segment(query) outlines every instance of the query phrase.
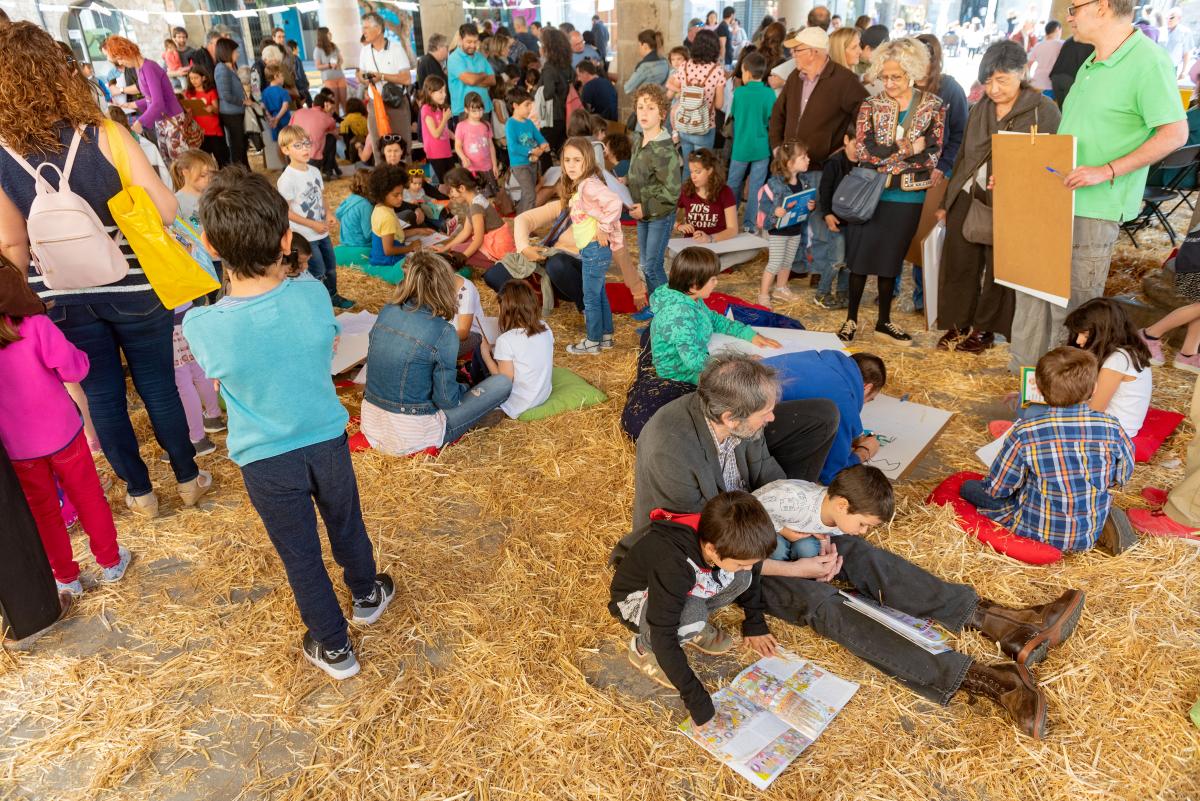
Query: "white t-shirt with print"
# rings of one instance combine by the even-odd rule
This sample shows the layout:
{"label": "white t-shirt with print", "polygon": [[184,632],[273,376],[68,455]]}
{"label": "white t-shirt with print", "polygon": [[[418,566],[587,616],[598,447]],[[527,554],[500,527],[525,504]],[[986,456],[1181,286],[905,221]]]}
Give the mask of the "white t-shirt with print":
{"label": "white t-shirt with print", "polygon": [[820,484],[802,480],[780,479],[763,486],[753,493],[767,511],[777,532],[786,527],[799,533],[839,535],[845,533],[836,527],[825,525],[821,519],[821,505],[828,492],[827,488]]}
{"label": "white t-shirt with print", "polygon": [[484,315],[478,290],[471,280],[463,278],[463,283],[457,294],[458,307],[455,315],[461,316],[468,314],[472,315],[471,331],[482,335],[483,331],[481,321]]}
{"label": "white t-shirt with print", "polygon": [[513,361],[514,372],[512,389],[508,399],[499,407],[511,418],[515,418],[527,410],[545,402],[551,394],[554,344],[553,332],[547,326],[545,331],[531,337],[522,329],[512,329],[499,335],[493,349],[494,360]]}
{"label": "white t-shirt with print", "polygon": [[1139,372],[1135,370],[1132,360],[1126,351],[1118,350],[1109,356],[1100,367],[1117,372],[1124,376],[1134,376],[1134,381],[1122,381],[1109,402],[1107,412],[1113,415],[1121,424],[1127,435],[1131,438],[1137,435],[1143,425],[1150,405],[1152,392],[1152,374],[1149,366]]}
{"label": "white t-shirt with print", "polygon": [[[288,203],[291,211],[310,220],[325,222],[327,214],[323,191],[323,180],[319,170],[310,164],[303,172],[290,165],[286,167],[277,182],[278,191]],[[328,237],[328,233],[320,234],[309,227],[290,220],[289,225],[292,231],[300,234],[309,242],[317,241]]]}

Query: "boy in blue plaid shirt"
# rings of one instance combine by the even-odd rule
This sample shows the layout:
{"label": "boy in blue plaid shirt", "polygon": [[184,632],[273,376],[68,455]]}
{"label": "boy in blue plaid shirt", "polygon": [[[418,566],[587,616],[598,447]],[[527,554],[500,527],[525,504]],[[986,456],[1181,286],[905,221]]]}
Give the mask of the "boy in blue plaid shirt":
{"label": "boy in blue plaid shirt", "polygon": [[1132,444],[1115,416],[1091,409],[1087,402],[1093,392],[1098,370],[1096,358],[1081,349],[1063,346],[1049,352],[1038,361],[1035,374],[1037,385],[1049,404],[1012,426],[985,480],[964,482],[960,496],[977,507],[981,513],[1020,536],[1050,544],[1064,551],[1082,551],[1098,544],[1115,554],[1137,542],[1124,511],[1114,506],[1108,488],[1128,482],[1132,475],[1134,460]]}

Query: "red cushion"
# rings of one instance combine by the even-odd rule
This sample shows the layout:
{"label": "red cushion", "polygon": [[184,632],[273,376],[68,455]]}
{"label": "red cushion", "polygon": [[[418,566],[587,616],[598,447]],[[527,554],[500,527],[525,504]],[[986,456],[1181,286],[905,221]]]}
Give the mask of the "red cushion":
{"label": "red cushion", "polygon": [[652,510],[649,516],[651,521],[666,521],[675,522],[693,529],[694,530],[698,529],[700,518],[700,513],[674,513],[660,508]]}
{"label": "red cushion", "polygon": [[771,311],[768,307],[749,302],[738,297],[717,292],[713,292],[705,300],[706,305],[711,309],[719,314],[725,314],[730,305],[743,306],[767,311]]}
{"label": "red cushion", "polygon": [[605,286],[606,293],[612,313],[617,314],[632,314],[638,310],[635,304],[631,290],[623,283],[613,282],[607,282]]}
{"label": "red cushion", "polygon": [[1181,413],[1168,411],[1151,407],[1137,436],[1131,439],[1135,450],[1135,462],[1140,463],[1149,462],[1165,440],[1173,434],[1185,416]]}
{"label": "red cushion", "polygon": [[927,499],[927,503],[952,506],[955,510],[959,527],[996,551],[1029,564],[1050,564],[1061,560],[1064,554],[1053,546],[1016,535],[983,515],[972,505],[961,498],[960,491],[964,481],[984,479],[983,475],[973,472],[965,471],[951,475],[935,488]]}

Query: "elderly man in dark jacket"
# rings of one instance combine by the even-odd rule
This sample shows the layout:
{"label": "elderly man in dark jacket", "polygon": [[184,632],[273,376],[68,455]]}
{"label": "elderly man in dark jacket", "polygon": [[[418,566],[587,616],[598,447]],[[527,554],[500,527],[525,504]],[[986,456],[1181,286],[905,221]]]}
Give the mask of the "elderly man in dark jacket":
{"label": "elderly man in dark jacket", "polygon": [[[762,595],[769,613],[790,622],[806,624],[929,699],[946,705],[958,691],[995,701],[1022,732],[1039,739],[1046,730],[1046,699],[1030,669],[1072,633],[1082,612],[1084,593],[1070,589],[1048,604],[1014,610],[981,598],[970,585],[948,583],[861,537],[843,534],[826,543],[818,556],[792,561],[765,560],[762,567]],[[637,444],[633,530],[614,549],[612,560],[616,563],[645,536],[657,536],[650,524],[650,512],[699,513],[707,501],[724,491],[755,490],[786,475],[812,480],[819,471],[836,428],[836,410],[817,401],[798,401],[776,405],[780,386],[773,370],[748,355],[722,354],[713,357],[700,377],[697,392],[662,407],[643,429]],[[843,580],[867,598],[880,600],[911,616],[935,619],[953,633],[973,628],[997,643],[1013,663],[981,663],[951,649],[934,655],[847,606],[830,580]],[[779,447],[810,475],[784,471],[772,454]]]}

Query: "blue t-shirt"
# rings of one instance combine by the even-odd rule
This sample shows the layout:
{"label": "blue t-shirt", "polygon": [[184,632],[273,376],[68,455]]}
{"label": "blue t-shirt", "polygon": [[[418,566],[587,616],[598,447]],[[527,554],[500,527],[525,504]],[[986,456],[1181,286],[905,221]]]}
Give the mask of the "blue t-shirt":
{"label": "blue t-shirt", "polygon": [[520,120],[510,117],[506,123],[506,136],[511,167],[530,165],[529,152],[547,141],[536,126],[530,119]]}
{"label": "blue t-shirt", "polygon": [[[271,85],[262,91],[262,102],[270,117],[274,117],[281,109],[290,104],[291,97],[287,90],[282,86]],[[272,129],[276,139],[280,131],[290,123],[291,113],[289,109]]]}
{"label": "blue t-shirt", "polygon": [[276,288],[256,297],[226,297],[214,305],[190,309],[183,320],[183,333],[198,363],[209,377],[221,381],[220,391],[228,413],[228,447],[232,461],[241,466],[343,436],[349,415],[339,401],[330,375],[334,343],[341,326],[334,318],[328,292],[320,281],[285,280]]}
{"label": "blue t-shirt", "polygon": [[478,50],[471,56],[466,55],[460,47],[449,54],[446,71],[448,76],[452,114],[456,115],[463,114],[465,95],[472,91],[479,95],[484,105],[485,111],[491,113],[492,103],[487,87],[468,86],[462,82],[459,76],[464,73],[482,73],[494,76],[494,71],[485,56]]}

